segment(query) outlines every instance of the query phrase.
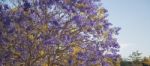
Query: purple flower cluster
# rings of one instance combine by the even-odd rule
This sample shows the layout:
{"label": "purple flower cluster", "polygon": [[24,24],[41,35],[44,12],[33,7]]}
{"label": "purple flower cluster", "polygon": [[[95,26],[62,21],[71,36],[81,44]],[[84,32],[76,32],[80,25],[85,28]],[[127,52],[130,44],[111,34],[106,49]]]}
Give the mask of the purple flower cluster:
{"label": "purple flower cluster", "polygon": [[105,19],[107,14],[107,10],[103,8],[102,8],[100,0],[18,0],[13,2],[10,6],[9,2],[4,4],[4,2],[0,3],[0,53],[0,66],[12,66],[10,65],[17,66],[54,66],[52,65],[59,66],[93,66],[91,65],[98,66],[110,66],[110,61],[106,59],[111,59],[114,61],[120,57],[118,53],[120,47],[114,35],[118,35],[118,30],[119,32],[120,28],[111,26],[112,24]]}

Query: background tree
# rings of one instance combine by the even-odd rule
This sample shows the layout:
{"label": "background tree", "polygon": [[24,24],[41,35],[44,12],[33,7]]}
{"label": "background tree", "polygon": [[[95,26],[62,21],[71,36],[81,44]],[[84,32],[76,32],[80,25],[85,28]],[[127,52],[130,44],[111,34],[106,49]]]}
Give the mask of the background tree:
{"label": "background tree", "polygon": [[115,38],[115,35],[118,35],[118,30],[119,32],[120,28],[111,26],[112,24],[106,19],[107,15],[107,10],[100,5],[102,4],[100,0],[8,0],[6,1],[1,1],[0,6],[0,53],[0,65],[3,66],[42,66],[40,65],[49,66],[95,66],[97,65],[106,66],[110,65],[109,59],[113,60],[111,61],[116,61],[116,60],[119,56],[118,52],[119,50],[119,46],[117,40],[117,38]]}
{"label": "background tree", "polygon": [[129,57],[130,59],[128,60],[132,61],[134,66],[141,66],[141,61],[142,59],[141,54],[143,54],[138,51],[134,51],[136,52],[132,52],[132,53]]}
{"label": "background tree", "polygon": [[137,62],[142,60],[141,54],[143,54],[138,51],[134,51],[136,52],[132,52],[132,53],[129,57],[131,61],[136,61],[134,62],[138,61]]}

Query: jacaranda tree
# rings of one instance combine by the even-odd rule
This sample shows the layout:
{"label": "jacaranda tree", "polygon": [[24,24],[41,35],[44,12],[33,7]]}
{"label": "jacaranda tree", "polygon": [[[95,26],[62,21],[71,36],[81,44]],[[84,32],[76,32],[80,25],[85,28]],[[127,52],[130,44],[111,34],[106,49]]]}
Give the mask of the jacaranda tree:
{"label": "jacaranda tree", "polygon": [[107,10],[101,6],[102,4],[100,0],[0,0],[0,66],[112,66],[111,62],[116,61],[119,56],[118,52],[119,50],[119,45],[115,36],[118,35],[118,30],[119,32],[120,28],[111,26],[112,25],[107,19]]}

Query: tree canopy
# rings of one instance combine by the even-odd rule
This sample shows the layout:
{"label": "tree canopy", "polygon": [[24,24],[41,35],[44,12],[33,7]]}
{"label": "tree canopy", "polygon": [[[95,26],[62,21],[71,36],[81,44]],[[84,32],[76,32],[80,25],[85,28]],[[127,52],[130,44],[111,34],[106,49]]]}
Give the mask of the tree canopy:
{"label": "tree canopy", "polygon": [[115,36],[118,35],[118,31],[121,29],[117,27],[113,27],[106,17],[108,16],[107,10],[103,7],[102,8],[102,4],[100,0],[9,0],[7,1],[1,1],[0,4],[0,65],[3,66],[3,65],[10,66],[93,66],[91,65],[98,66],[107,66],[112,64],[108,61],[110,60],[114,60],[115,61],[120,55],[118,54],[119,48],[120,47]]}

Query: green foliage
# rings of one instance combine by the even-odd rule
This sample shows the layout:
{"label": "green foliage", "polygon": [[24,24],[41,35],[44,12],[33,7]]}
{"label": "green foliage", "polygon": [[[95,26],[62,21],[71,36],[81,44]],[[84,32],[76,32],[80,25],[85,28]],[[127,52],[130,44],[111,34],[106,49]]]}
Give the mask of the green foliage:
{"label": "green foliage", "polygon": [[150,57],[144,57],[143,59],[141,55],[143,54],[138,51],[134,51],[136,52],[132,52],[128,59],[128,60],[123,59],[120,64],[122,66],[150,66]]}
{"label": "green foliage", "polygon": [[136,52],[131,52],[133,53],[129,56],[129,60],[134,61],[132,62],[137,62],[141,61],[141,57],[142,59],[141,55],[143,54],[138,51],[134,51]]}

